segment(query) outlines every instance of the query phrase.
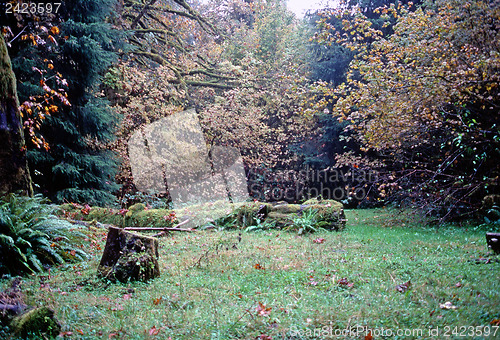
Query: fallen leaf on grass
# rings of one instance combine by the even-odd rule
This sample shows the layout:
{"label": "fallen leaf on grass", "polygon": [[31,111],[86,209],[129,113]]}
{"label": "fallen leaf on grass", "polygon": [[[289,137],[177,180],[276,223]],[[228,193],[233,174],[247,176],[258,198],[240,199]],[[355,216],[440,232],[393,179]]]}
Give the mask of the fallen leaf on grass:
{"label": "fallen leaf on grass", "polygon": [[439,307],[442,309],[449,309],[447,310],[452,309],[457,309],[457,307],[452,304],[452,303],[448,301],[443,304],[439,304]]}
{"label": "fallen leaf on grass", "polygon": [[254,265],[254,268],[260,270],[265,270],[265,268],[264,267],[257,263],[257,264]]}
{"label": "fallen leaf on grass", "polygon": [[365,335],[364,339],[367,340],[373,340],[373,335],[372,337],[371,331],[366,335]]}
{"label": "fallen leaf on grass", "polygon": [[318,282],[311,278],[309,283],[307,284],[314,286],[318,285],[319,282]]}
{"label": "fallen leaf on grass", "polygon": [[158,328],[155,327],[157,326],[154,326],[150,328],[149,331],[145,331],[151,336],[155,336],[159,334],[159,333],[163,328],[164,327]]}
{"label": "fallen leaf on grass", "polygon": [[162,302],[163,298],[161,297],[159,298],[157,298],[153,299],[153,303],[154,305],[158,305]]}
{"label": "fallen leaf on grass", "polygon": [[457,283],[456,282],[455,287],[459,288],[463,286],[462,285],[461,283]]}
{"label": "fallen leaf on grass", "polygon": [[495,326],[500,326],[500,319],[493,319],[490,323],[490,325]]}
{"label": "fallen leaf on grass", "polygon": [[124,309],[125,308],[121,305],[119,304],[116,304],[115,307],[111,307],[110,310],[113,311],[123,311]]}
{"label": "fallen leaf on grass", "polygon": [[271,307],[266,307],[266,305],[261,302],[258,302],[259,305],[256,308],[258,317],[259,316],[268,316],[270,313],[272,309]]}
{"label": "fallen leaf on grass", "polygon": [[314,239],[313,242],[319,244],[324,243],[325,241],[325,239],[323,238],[316,238],[318,239]]}
{"label": "fallen leaf on grass", "polygon": [[341,279],[337,282],[340,286],[341,285],[349,287],[353,287],[353,283],[350,283],[347,278],[343,278]]}
{"label": "fallen leaf on grass", "polygon": [[411,281],[408,281],[404,283],[396,286],[396,290],[399,292],[403,293],[409,290],[411,286]]}
{"label": "fallen leaf on grass", "polygon": [[260,340],[272,340],[272,337],[264,334],[262,334],[257,338]]}

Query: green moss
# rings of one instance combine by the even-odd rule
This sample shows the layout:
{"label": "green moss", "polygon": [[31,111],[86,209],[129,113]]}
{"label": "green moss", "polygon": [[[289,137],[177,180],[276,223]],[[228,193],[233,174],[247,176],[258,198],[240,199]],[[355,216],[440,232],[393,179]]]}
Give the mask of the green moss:
{"label": "green moss", "polygon": [[293,219],[297,217],[297,214],[289,213],[284,213],[276,211],[273,211],[268,214],[267,220],[270,221],[275,222],[276,226],[280,228],[290,227],[293,223]]}
{"label": "green moss", "polygon": [[148,252],[142,252],[140,253],[128,253],[119,258],[114,268],[114,278],[120,282],[137,281],[146,282],[160,275],[157,259]]}
{"label": "green moss", "polygon": [[92,207],[85,219],[88,220],[93,220],[98,221],[105,224],[120,225],[123,223],[123,216],[119,214],[117,210],[98,207]]}
{"label": "green moss", "polygon": [[250,202],[242,205],[235,210],[235,214],[237,225],[241,227],[245,228],[249,226],[256,225],[259,221],[263,221],[267,216],[272,207],[270,203],[256,202]]}
{"label": "green moss", "polygon": [[60,333],[61,327],[54,316],[54,311],[46,307],[41,307],[32,310],[15,318],[12,323],[13,334],[16,336],[20,336],[24,338],[30,335],[49,336],[47,337],[55,338]]}
{"label": "green moss", "polygon": [[172,212],[172,210],[160,209],[149,209],[147,210],[137,210],[134,214],[130,211],[126,214],[123,226],[128,227],[162,227],[160,228],[168,227],[172,227],[174,224],[172,220],[167,218]]}
{"label": "green moss", "polygon": [[129,209],[128,209],[130,213],[135,213],[146,210],[146,206],[142,203],[138,203],[129,207]]}
{"label": "green moss", "polygon": [[294,214],[300,213],[303,208],[301,205],[297,204],[279,204],[281,205],[276,205],[272,207],[272,210],[280,213],[287,214],[296,213]]}

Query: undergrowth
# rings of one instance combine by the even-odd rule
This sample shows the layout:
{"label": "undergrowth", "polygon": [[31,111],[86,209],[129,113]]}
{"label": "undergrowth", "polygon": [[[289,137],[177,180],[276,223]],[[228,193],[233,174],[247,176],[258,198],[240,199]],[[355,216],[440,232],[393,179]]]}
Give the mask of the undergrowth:
{"label": "undergrowth", "polygon": [[[96,270],[101,254],[98,246],[88,250],[93,258],[72,267],[62,267],[51,271],[50,275],[35,275],[23,281],[23,290],[30,305],[45,305],[54,309],[63,326],[62,335],[77,339],[255,339],[329,339],[433,339],[463,339],[457,331],[474,331],[473,339],[496,339],[500,334],[500,265],[498,256],[488,253],[483,229],[465,225],[459,226],[426,227],[417,218],[403,211],[378,209],[347,211],[348,225],[343,232],[319,231],[311,235],[264,229],[259,233],[229,230],[207,230],[190,233],[179,233],[160,239],[160,257],[161,277],[147,283],[113,284],[97,279]],[[93,240],[104,247],[105,231],[95,228]],[[6,287],[9,281],[0,281]]]}
{"label": "undergrowth", "polygon": [[40,196],[31,197],[24,197],[11,194],[0,199],[0,274],[16,275],[26,273],[41,272],[53,265],[85,259],[87,254],[77,245],[87,236],[75,230],[72,224],[55,216],[58,207],[50,204]]}

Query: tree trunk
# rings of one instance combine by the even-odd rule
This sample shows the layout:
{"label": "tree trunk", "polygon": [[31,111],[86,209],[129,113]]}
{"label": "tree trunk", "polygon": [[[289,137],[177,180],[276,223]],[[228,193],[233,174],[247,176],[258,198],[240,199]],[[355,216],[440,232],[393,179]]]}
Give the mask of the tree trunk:
{"label": "tree trunk", "polygon": [[122,282],[133,281],[147,281],[160,275],[158,260],[158,240],[152,237],[134,234],[117,227],[110,226],[109,229],[105,248],[98,268],[99,275],[111,281],[118,281]]}
{"label": "tree trunk", "polygon": [[500,233],[496,233],[490,232],[491,233],[486,233],[486,238],[488,246],[489,249],[494,250],[492,251],[496,254],[500,254]]}
{"label": "tree trunk", "polygon": [[25,143],[19,109],[19,104],[16,87],[16,80],[3,36],[0,33],[0,146],[0,195],[7,193],[21,191],[25,194],[31,196],[33,192],[30,175],[28,169]]}

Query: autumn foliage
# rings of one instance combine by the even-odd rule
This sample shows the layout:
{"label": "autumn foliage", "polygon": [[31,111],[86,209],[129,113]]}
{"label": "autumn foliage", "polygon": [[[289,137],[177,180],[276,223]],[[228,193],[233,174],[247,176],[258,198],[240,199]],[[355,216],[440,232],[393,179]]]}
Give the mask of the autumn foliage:
{"label": "autumn foliage", "polygon": [[[373,28],[371,22],[359,12],[350,13],[352,20],[343,20],[343,30],[336,30],[323,21],[322,30],[315,37],[324,44],[334,42],[343,44],[357,53],[350,67],[346,82],[328,93],[334,99],[333,114],[349,123],[347,130],[362,147],[360,156],[371,155],[385,163],[388,174],[383,188],[396,188],[400,198],[409,198],[431,212],[447,215],[470,213],[471,208],[478,208],[480,200],[486,193],[496,193],[499,171],[497,160],[500,137],[498,128],[500,47],[498,43],[499,5],[485,1],[474,1],[465,3],[458,1],[436,1],[413,11],[404,6],[393,6],[379,9],[380,16],[389,24],[395,18],[394,33],[388,36]],[[346,16],[343,10],[323,12],[324,16]],[[337,157],[341,160],[353,160],[354,154]]]}

